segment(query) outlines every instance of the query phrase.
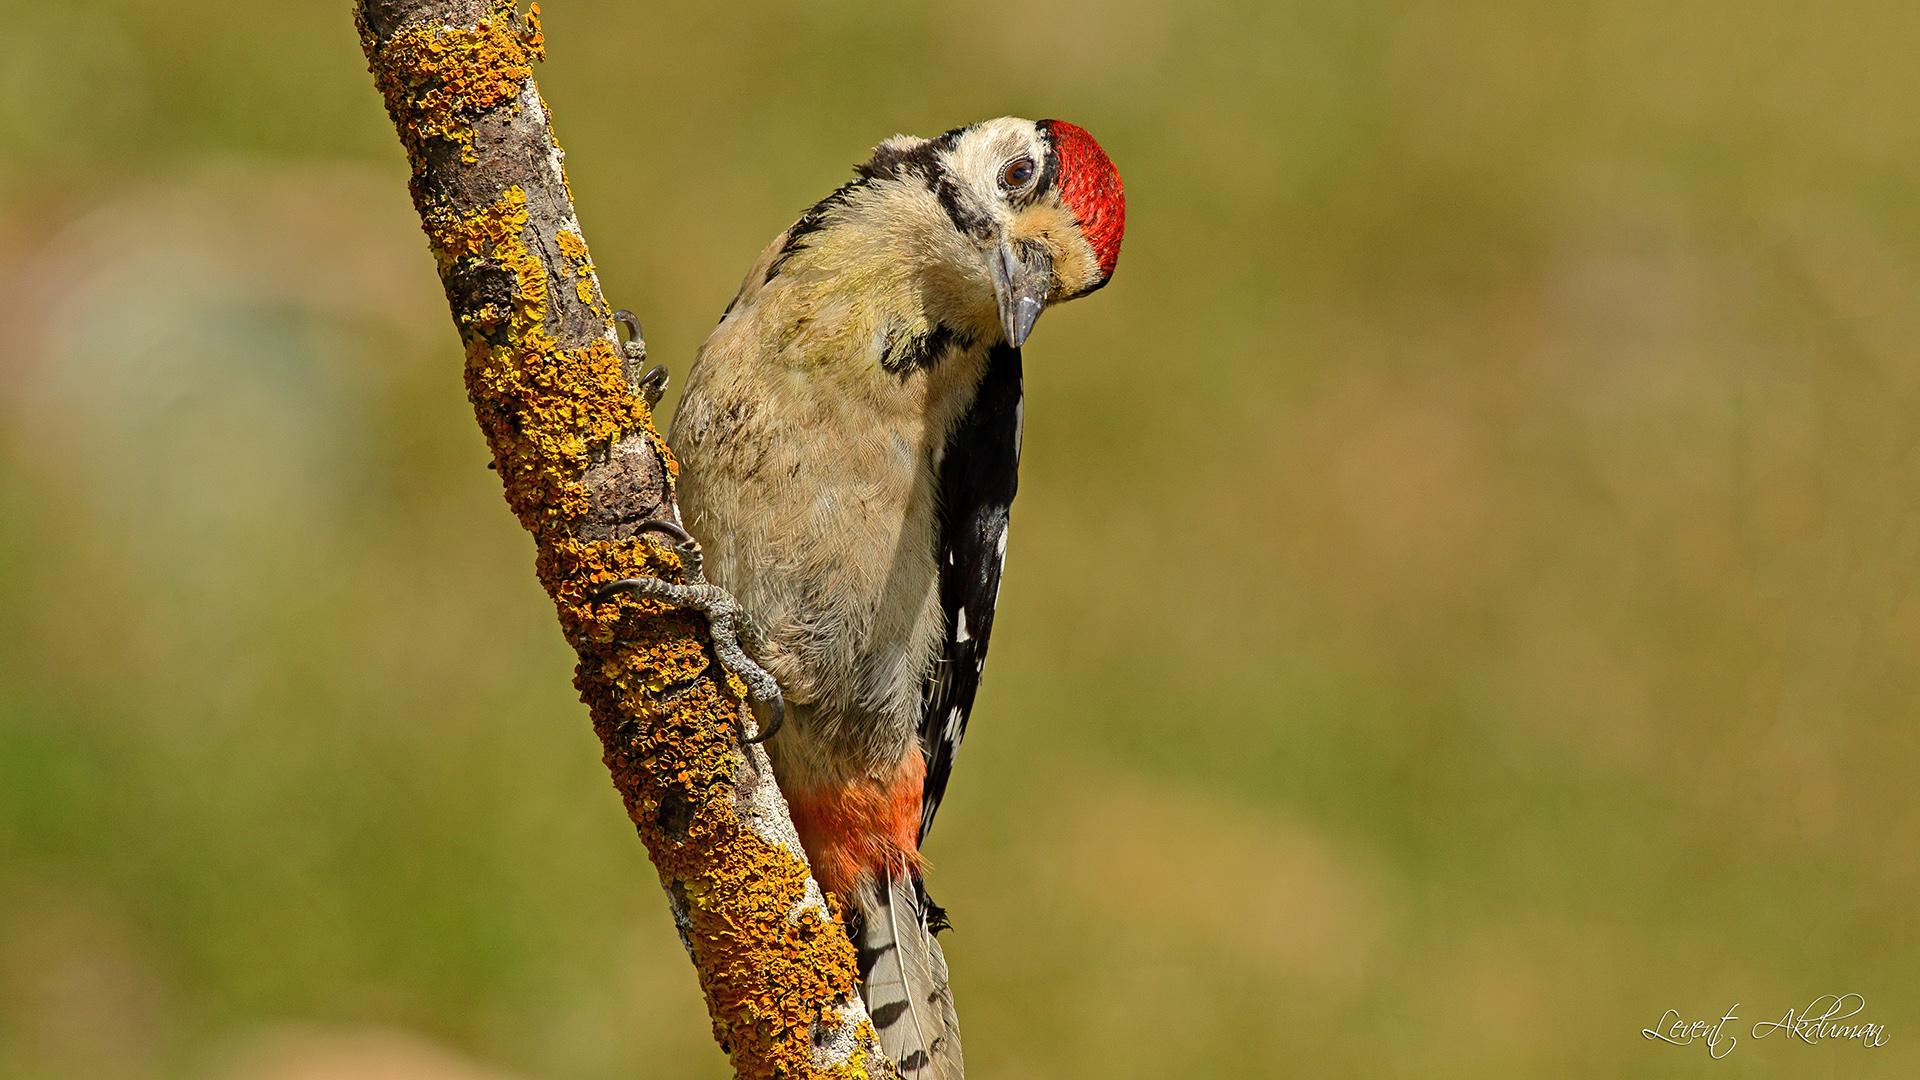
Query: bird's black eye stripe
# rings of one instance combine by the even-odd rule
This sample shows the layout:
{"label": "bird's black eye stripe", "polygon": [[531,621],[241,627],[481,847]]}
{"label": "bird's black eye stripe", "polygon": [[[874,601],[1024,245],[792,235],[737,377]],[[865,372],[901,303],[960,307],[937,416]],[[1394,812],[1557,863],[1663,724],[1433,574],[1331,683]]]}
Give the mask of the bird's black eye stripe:
{"label": "bird's black eye stripe", "polygon": [[1037,198],[1047,193],[1055,184],[1059,169],[1059,156],[1048,141],[1039,176],[1033,187],[1033,196]]}
{"label": "bird's black eye stripe", "polygon": [[1059,155],[1054,143],[1052,120],[1044,120],[1037,123],[1036,128],[1043,147],[1043,154],[1039,177],[1034,185],[1032,195],[1036,200],[1050,191],[1056,182],[1059,170]]}

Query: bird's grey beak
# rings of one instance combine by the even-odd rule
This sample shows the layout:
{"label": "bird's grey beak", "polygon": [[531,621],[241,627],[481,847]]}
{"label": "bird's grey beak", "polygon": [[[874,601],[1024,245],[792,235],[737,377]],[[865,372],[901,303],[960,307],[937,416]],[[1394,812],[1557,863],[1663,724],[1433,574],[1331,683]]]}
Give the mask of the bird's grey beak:
{"label": "bird's grey beak", "polygon": [[1003,241],[989,258],[1000,315],[1008,344],[1016,348],[1020,347],[1029,335],[1043,309],[1052,284],[1051,258],[1039,244],[1015,244]]}

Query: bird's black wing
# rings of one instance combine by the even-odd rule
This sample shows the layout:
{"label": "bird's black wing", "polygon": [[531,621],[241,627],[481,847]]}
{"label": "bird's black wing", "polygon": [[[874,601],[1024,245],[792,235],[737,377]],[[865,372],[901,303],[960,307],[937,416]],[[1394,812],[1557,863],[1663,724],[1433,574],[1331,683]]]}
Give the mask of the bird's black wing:
{"label": "bird's black wing", "polygon": [[920,832],[923,842],[940,804],[975,698],[988,645],[1004,560],[1010,506],[1016,492],[1022,421],[1022,371],[1020,350],[1003,344],[993,349],[972,406],[949,438],[940,469],[941,496],[937,555],[945,630],[942,652],[926,684],[920,733],[926,764]]}

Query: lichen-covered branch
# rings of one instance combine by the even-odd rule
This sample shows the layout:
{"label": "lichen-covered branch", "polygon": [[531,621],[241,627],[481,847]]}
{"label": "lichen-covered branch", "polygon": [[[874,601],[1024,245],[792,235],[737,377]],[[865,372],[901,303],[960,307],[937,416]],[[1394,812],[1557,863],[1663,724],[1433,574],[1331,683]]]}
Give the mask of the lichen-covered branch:
{"label": "lichen-covered branch", "polygon": [[734,734],[746,688],[715,663],[703,616],[626,595],[591,601],[596,585],[637,576],[677,577],[677,557],[636,529],[647,518],[679,519],[673,495],[677,467],[624,371],[619,343],[577,220],[545,108],[530,71],[543,54],[537,7],[522,18],[510,0],[357,0],[355,14],[370,67],[412,164],[412,191],[465,348],[467,388],[513,510],[536,540],[538,578],[556,603],[563,631],[581,657],[575,680],[605,748],[605,763],[658,870],[709,1003],[715,1034],[741,1078],[859,1077],[890,1074],[857,993],[854,950],[813,881],[764,752],[740,747]]}

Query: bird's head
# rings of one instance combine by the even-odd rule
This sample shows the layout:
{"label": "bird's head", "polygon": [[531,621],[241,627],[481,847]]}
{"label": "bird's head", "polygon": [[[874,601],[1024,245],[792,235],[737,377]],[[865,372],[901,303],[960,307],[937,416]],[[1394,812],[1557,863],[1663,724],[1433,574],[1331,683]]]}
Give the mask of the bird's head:
{"label": "bird's head", "polygon": [[999,325],[1009,345],[1021,346],[1045,307],[1093,292],[1106,284],[1115,270],[1124,230],[1125,200],[1120,175],[1097,142],[1085,130],[1064,121],[1000,118],[953,130],[931,141],[900,136],[877,147],[873,160],[860,171],[871,177],[896,177],[909,172],[925,182],[965,247],[975,280],[990,280]]}

